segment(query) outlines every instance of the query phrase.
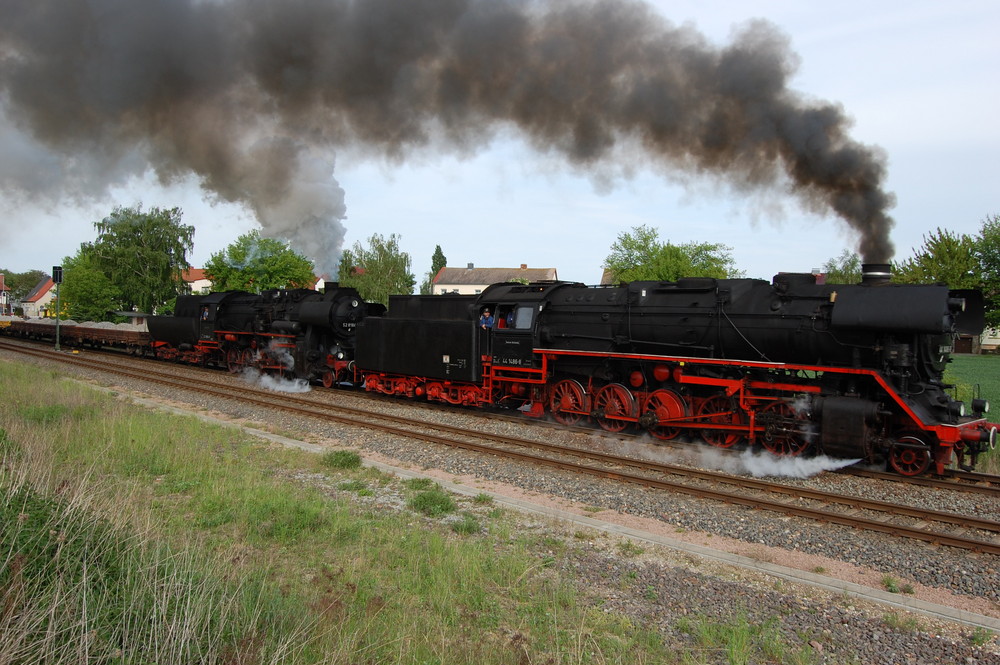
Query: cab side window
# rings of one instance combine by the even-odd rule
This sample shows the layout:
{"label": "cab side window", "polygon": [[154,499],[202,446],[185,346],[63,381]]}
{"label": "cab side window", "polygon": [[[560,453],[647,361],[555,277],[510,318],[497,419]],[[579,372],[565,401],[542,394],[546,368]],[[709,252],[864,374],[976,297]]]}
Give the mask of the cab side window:
{"label": "cab side window", "polygon": [[532,325],[534,308],[529,306],[521,306],[516,308],[514,315],[513,327],[520,330],[530,329]]}

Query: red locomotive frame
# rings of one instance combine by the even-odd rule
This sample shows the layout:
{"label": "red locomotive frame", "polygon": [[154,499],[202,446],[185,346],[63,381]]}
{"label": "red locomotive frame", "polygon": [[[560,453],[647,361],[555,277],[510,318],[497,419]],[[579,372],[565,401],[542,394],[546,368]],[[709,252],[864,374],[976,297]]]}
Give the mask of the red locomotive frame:
{"label": "red locomotive frame", "polygon": [[[795,403],[804,396],[821,396],[822,388],[814,379],[825,373],[852,375],[871,381],[893,412],[892,431],[909,433],[890,446],[889,463],[903,475],[919,475],[933,463],[940,475],[956,453],[962,459],[966,441],[981,441],[985,431],[991,448],[995,447],[998,425],[979,418],[959,425],[926,423],[880,373],[871,369],[673,356],[567,350],[535,349],[536,367],[495,366],[488,355],[482,357],[482,380],[479,384],[369,371],[357,367],[355,380],[369,391],[475,407],[508,402],[521,403],[521,410],[529,417],[541,417],[547,412],[561,424],[572,425],[591,418],[605,431],[620,432],[631,426],[647,430],[655,438],[667,440],[688,432],[699,436],[714,446],[728,448],[740,442],[759,445],[777,455],[800,455],[811,446],[803,429],[809,421],[797,413]],[[613,360],[652,368],[647,378],[641,371],[629,376],[628,383],[587,381],[557,375],[558,360],[569,357],[600,361]],[[709,367],[729,369],[739,377],[702,376],[697,370]],[[929,454],[926,441],[934,441]],[[802,383],[793,380],[802,373]]]}

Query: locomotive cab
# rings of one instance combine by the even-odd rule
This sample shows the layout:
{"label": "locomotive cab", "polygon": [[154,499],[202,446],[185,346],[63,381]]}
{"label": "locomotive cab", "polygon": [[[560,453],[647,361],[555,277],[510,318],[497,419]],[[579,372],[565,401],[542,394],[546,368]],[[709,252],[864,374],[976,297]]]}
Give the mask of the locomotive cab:
{"label": "locomotive cab", "polygon": [[535,366],[539,361],[535,352],[540,315],[555,290],[569,283],[552,281],[527,284],[513,283],[496,284],[487,288],[479,298],[479,310],[489,307],[495,314],[493,327],[489,334],[488,354],[494,367],[526,368]]}
{"label": "locomotive cab", "polygon": [[488,333],[492,338],[489,345],[491,361],[496,366],[523,367],[532,366],[534,359],[533,329],[535,321],[536,303],[517,303],[519,304],[497,306],[494,327]]}

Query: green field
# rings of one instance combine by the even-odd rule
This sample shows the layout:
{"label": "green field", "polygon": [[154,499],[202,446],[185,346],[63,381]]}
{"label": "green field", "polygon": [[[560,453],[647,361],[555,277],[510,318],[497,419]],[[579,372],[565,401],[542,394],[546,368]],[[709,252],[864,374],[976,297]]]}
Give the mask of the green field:
{"label": "green field", "polygon": [[974,355],[962,354],[953,356],[945,376],[947,381],[956,385],[959,391],[958,395],[961,400],[968,401],[977,389],[981,396],[1000,406],[1000,355]]}
{"label": "green field", "polygon": [[[970,400],[975,397],[985,398],[996,408],[1000,408],[1000,355],[980,355],[962,354],[953,356],[945,375],[946,382],[956,385],[952,393],[959,399],[965,402],[968,408]],[[1000,474],[1000,453],[990,452],[979,458],[976,470],[985,473]],[[986,417],[994,422],[1000,419],[1000,415],[995,411]]]}

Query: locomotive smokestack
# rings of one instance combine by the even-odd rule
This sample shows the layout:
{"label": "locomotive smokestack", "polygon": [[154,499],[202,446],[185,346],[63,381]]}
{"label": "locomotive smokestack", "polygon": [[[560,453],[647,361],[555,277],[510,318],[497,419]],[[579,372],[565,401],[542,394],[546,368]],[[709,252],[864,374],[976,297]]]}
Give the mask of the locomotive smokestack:
{"label": "locomotive smokestack", "polygon": [[333,178],[334,150],[350,147],[396,163],[427,147],[467,156],[512,131],[543,155],[556,155],[603,187],[631,174],[641,160],[681,182],[691,174],[715,177],[737,190],[790,190],[806,210],[836,214],[855,231],[864,261],[890,261],[893,194],[884,191],[886,160],[881,151],[850,138],[851,119],[839,104],[807,97],[787,87],[799,63],[786,35],[764,20],[751,21],[735,31],[731,43],[718,46],[689,26],[675,26],[639,0],[409,0],[213,0],[116,0],[7,2],[0,25],[0,161],[0,186],[37,198],[98,196],[132,176],[153,172],[166,184],[194,175],[210,197],[242,203],[256,215],[265,236],[284,238],[317,261],[316,271],[334,273],[344,234],[344,193]]}
{"label": "locomotive smokestack", "polygon": [[862,284],[867,285],[875,285],[889,283],[892,277],[891,264],[885,263],[862,263]]}

